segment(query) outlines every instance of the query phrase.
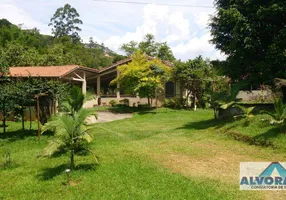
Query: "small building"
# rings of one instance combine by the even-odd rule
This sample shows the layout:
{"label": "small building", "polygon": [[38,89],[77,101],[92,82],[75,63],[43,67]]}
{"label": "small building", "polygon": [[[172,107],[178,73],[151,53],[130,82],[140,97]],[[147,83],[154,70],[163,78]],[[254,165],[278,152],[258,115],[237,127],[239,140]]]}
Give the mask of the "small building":
{"label": "small building", "polygon": [[[87,88],[94,92],[95,99],[85,102],[85,107],[92,107],[98,104],[98,98],[101,98],[101,103],[104,105],[108,105],[111,100],[115,100],[118,102],[126,98],[129,99],[130,105],[136,104],[147,104],[147,98],[141,98],[135,95],[129,94],[125,94],[123,90],[121,90],[119,84],[115,85],[110,85],[110,82],[116,78],[119,74],[117,67],[124,64],[127,64],[132,61],[132,58],[128,58],[101,69],[97,69],[79,66],[77,65],[55,66],[40,66],[18,67],[10,67],[10,76],[16,78],[26,78],[30,77],[37,78],[56,79],[64,82],[68,82],[74,85],[77,85],[81,87],[84,94],[87,92]],[[165,98],[171,98],[180,96],[180,92],[178,84],[172,81],[168,81],[165,85],[165,89],[163,93],[159,97],[159,107],[164,102]]]}

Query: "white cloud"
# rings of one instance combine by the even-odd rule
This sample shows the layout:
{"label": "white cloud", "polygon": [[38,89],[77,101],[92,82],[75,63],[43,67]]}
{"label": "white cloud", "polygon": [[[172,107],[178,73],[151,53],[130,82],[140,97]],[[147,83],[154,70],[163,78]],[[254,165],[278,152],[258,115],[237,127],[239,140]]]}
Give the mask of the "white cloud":
{"label": "white cloud", "polygon": [[47,25],[41,23],[35,20],[24,10],[12,4],[5,3],[7,4],[0,4],[0,8],[1,12],[0,13],[0,20],[1,18],[5,18],[7,19],[12,23],[17,25],[22,24],[23,24],[22,28],[27,29],[34,28],[36,27],[41,30],[42,33],[46,34],[50,34],[49,27],[48,29]]}
{"label": "white cloud", "polygon": [[209,41],[210,41],[211,37],[209,32],[206,32],[205,34],[200,37],[195,37],[189,40],[185,43],[181,43],[176,46],[172,48],[175,55],[183,60],[192,59],[200,55],[202,55],[211,59],[224,59],[224,56],[219,53]]}
{"label": "white cloud", "polygon": [[134,32],[128,32],[124,35],[120,37],[121,36],[113,36],[105,41],[106,45],[115,50],[118,50],[119,46],[123,44],[132,40],[141,41],[146,34],[150,33],[156,36],[157,39],[164,41],[170,42],[178,41],[183,39],[187,39],[189,35],[189,20],[185,19],[182,12],[170,12],[168,6],[148,5],[144,7],[143,24],[137,27]]}
{"label": "white cloud", "polygon": [[[136,41],[138,42],[142,40],[144,36],[148,33],[155,34],[153,35],[158,36],[160,35],[162,31],[166,30],[166,26],[168,25],[168,16],[169,10],[167,6],[162,6],[146,5],[144,9],[143,21],[142,25],[137,27],[135,32],[128,32],[124,35],[120,37],[121,36],[113,36],[106,40],[105,42],[106,46],[107,46],[116,51],[118,51],[120,46],[124,43],[128,42],[132,40]],[[167,34],[167,31],[164,33]]]}
{"label": "white cloud", "polygon": [[201,28],[203,28],[207,27],[208,24],[210,19],[210,14],[212,13],[206,12],[202,12],[195,15],[195,23]]}
{"label": "white cloud", "polygon": [[[134,40],[140,42],[147,33],[154,34],[159,42],[168,42],[172,49],[176,57],[184,60],[195,57],[199,55],[212,58],[224,58],[209,42],[211,38],[209,31],[206,27],[209,19],[209,14],[213,13],[214,9],[178,7],[159,6],[152,4],[144,6],[140,5],[98,2],[90,0],[83,3],[77,0],[51,0],[47,1],[41,0],[0,0],[0,18],[5,18],[15,24],[19,24],[24,23],[24,28],[32,28],[36,27],[40,29],[42,33],[49,34],[51,29],[48,25],[50,19],[56,9],[68,3],[77,9],[83,22],[81,36],[83,41],[87,42],[91,36],[99,43],[104,42],[107,47],[117,51],[122,44]],[[212,5],[214,0],[180,0],[180,2],[175,2],[172,0],[157,0],[156,3],[200,5]],[[146,2],[155,2],[152,0],[146,0]]]}
{"label": "white cloud", "polygon": [[169,18],[168,36],[164,39],[162,40],[168,41],[166,42],[171,43],[175,41],[187,39],[189,37],[190,31],[190,24],[188,19],[185,19],[182,12],[175,12],[170,15]]}
{"label": "white cloud", "polygon": [[[188,19],[184,16],[183,12],[172,11],[166,6],[147,5],[144,9],[143,23],[139,26],[138,26],[134,32],[128,32],[122,36],[113,36],[105,41],[105,45],[116,51],[119,51],[119,47],[124,43],[134,40],[138,42],[142,40],[144,36],[148,33],[154,34],[157,40],[162,41],[167,41],[174,53],[176,57],[185,60],[196,57],[200,55],[214,59],[224,59],[224,56],[220,55],[220,51],[219,53],[210,42],[211,38],[209,31],[206,29],[209,18],[209,13],[205,12],[197,13],[192,16],[193,21],[191,24],[190,19]],[[200,27],[196,29],[194,27]]]}

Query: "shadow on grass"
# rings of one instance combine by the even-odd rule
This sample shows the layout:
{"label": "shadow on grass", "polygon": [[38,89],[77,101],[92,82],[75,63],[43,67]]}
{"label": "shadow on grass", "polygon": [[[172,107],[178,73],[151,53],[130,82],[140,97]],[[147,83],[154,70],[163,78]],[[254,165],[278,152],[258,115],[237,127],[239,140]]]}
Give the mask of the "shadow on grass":
{"label": "shadow on grass", "polygon": [[149,112],[155,109],[156,108],[141,107],[143,108],[137,107],[133,107],[121,106],[118,106],[114,107],[110,107],[108,110],[108,111],[116,113],[137,113],[135,112],[142,113]]}
{"label": "shadow on grass", "polygon": [[251,136],[237,131],[233,131],[231,130],[223,132],[224,135],[230,136],[234,139],[240,141],[245,142],[251,145],[276,148],[275,144],[274,144],[272,139],[280,135],[280,129],[276,127],[273,127],[273,128],[265,132],[255,136]]}
{"label": "shadow on grass", "polygon": [[257,145],[266,146],[270,146],[275,147],[275,146],[272,142],[272,138],[274,138],[280,135],[281,134],[283,133],[280,132],[280,128],[276,127],[273,128],[269,130],[264,133],[257,135],[253,137],[252,138],[253,141],[252,142]]}
{"label": "shadow on grass", "polygon": [[181,127],[176,128],[179,129],[189,129],[202,130],[207,129],[213,127],[219,128],[223,126],[227,123],[231,123],[232,122],[223,121],[216,119],[209,119],[207,120],[192,122],[186,124]]}
{"label": "shadow on grass", "polygon": [[61,165],[60,165],[56,167],[48,168],[44,168],[42,171],[42,173],[37,175],[39,179],[44,181],[45,180],[49,180],[53,178],[62,174],[64,174],[66,169],[69,168],[68,165],[69,164],[63,164]]}
{"label": "shadow on grass", "polygon": [[[3,124],[0,124],[0,128],[3,128],[4,126]],[[5,126],[6,127],[8,127],[8,125]]]}
{"label": "shadow on grass", "polygon": [[[0,139],[7,140],[5,141],[13,142],[18,140],[22,140],[26,138],[30,138],[32,137],[37,138],[37,130],[19,130],[15,131],[9,131],[4,134],[5,133],[0,133]],[[48,131],[44,134],[47,136],[52,136],[54,132]]]}
{"label": "shadow on grass", "polygon": [[[49,168],[45,168],[41,171],[43,172],[37,175],[37,176],[40,180],[45,181],[52,179],[55,177],[65,174],[65,170],[70,168],[68,163],[66,164],[62,164],[58,166]],[[74,170],[77,171],[86,171],[95,170],[98,165],[99,164],[91,163],[89,164],[82,164],[76,165]]]}

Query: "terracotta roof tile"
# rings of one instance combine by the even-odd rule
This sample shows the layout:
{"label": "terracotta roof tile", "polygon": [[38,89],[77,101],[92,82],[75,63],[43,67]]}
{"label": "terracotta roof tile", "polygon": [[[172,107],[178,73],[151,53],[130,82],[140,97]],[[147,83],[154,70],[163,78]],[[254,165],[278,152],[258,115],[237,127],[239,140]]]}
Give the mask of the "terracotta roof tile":
{"label": "terracotta roof tile", "polygon": [[74,70],[79,68],[82,69],[90,71],[97,72],[97,70],[95,69],[83,67],[81,67],[77,65],[67,65],[65,66],[41,66],[21,67],[10,67],[10,76],[15,77],[30,77],[28,76],[35,77],[60,77],[65,75]]}

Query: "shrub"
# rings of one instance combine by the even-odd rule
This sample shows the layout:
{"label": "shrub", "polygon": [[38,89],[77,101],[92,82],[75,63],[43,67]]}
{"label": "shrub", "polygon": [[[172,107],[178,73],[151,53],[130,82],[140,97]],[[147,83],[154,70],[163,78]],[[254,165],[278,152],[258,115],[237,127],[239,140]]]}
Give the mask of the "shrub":
{"label": "shrub", "polygon": [[282,133],[282,128],[284,124],[284,120],[286,119],[286,104],[284,104],[281,98],[276,98],[274,104],[274,110],[273,112],[263,111],[261,112],[270,116],[272,119],[271,123],[274,124],[279,124],[280,126],[280,130]]}
{"label": "shrub", "polygon": [[181,99],[179,98],[174,97],[174,98],[169,99],[165,99],[164,106],[165,107],[179,109],[177,108],[181,108],[183,107]]}
{"label": "shrub", "polygon": [[129,106],[129,99],[125,99],[127,98],[124,99],[119,101],[119,103],[124,105],[125,106]]}
{"label": "shrub", "polygon": [[138,104],[138,108],[143,109],[150,109],[150,105],[148,104]]}
{"label": "shrub", "polygon": [[117,103],[115,100],[110,100],[109,105],[112,105],[110,106],[115,107]]}

